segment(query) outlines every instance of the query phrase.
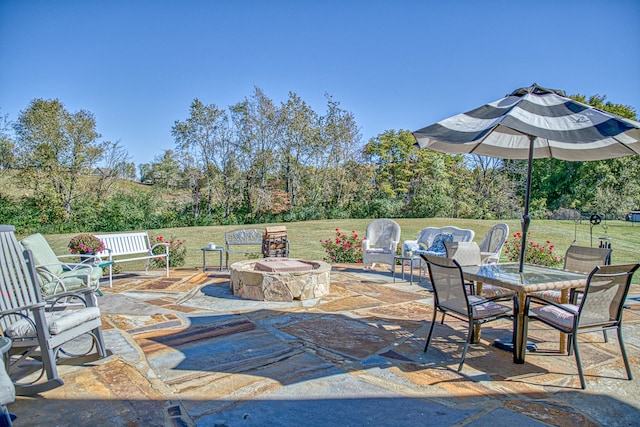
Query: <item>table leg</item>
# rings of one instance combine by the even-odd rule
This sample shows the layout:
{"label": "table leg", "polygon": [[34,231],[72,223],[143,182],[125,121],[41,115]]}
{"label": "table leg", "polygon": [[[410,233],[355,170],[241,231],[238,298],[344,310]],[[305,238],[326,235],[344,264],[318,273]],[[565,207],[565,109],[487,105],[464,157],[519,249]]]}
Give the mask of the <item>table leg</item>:
{"label": "table leg", "polygon": [[203,272],[206,272],[206,252],[207,252],[206,250],[202,250],[203,256]]}
{"label": "table leg", "polygon": [[[567,340],[567,335],[561,332],[560,333],[559,352],[563,354],[564,353],[566,352],[567,348],[566,344]],[[569,289],[562,289],[561,292],[561,296],[560,301],[563,305],[564,304],[568,303]]]}
{"label": "table leg", "polygon": [[518,311],[514,319],[514,338],[513,361],[517,364],[524,364],[525,362],[527,333],[527,317],[524,312],[525,308],[526,292],[517,292],[518,306]]}
{"label": "table leg", "polygon": [[[474,328],[474,335],[472,338],[472,342],[477,343],[479,342],[481,335],[481,325],[475,325]],[[476,295],[481,295],[482,293],[482,282],[476,282]]]}

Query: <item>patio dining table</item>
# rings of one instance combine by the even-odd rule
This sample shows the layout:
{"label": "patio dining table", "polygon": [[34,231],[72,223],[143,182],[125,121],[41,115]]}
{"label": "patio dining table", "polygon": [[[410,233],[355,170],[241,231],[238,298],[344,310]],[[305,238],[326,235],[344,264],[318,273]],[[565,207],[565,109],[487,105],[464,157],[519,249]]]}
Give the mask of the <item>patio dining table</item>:
{"label": "patio dining table", "polygon": [[[504,263],[462,267],[463,276],[467,280],[477,282],[477,294],[481,293],[483,283],[503,287],[515,291],[517,295],[518,306],[514,318],[514,328],[513,359],[514,363],[521,364],[525,362],[526,348],[526,327],[527,317],[524,312],[526,295],[532,292],[550,290],[562,290],[561,302],[568,302],[569,289],[582,287],[586,285],[587,275],[549,267],[528,264],[524,264],[522,272],[519,272],[519,263]],[[560,351],[564,352],[564,339],[560,339]],[[478,330],[476,336],[480,335]]]}

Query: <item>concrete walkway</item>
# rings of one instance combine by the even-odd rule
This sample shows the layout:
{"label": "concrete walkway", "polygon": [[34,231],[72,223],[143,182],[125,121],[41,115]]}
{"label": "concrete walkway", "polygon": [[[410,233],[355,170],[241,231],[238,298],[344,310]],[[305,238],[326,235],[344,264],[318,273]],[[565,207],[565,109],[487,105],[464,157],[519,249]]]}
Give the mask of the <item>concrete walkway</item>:
{"label": "concrete walkway", "polygon": [[[538,352],[528,354],[526,364],[514,365],[510,354],[491,345],[495,339],[510,335],[509,321],[492,322],[483,328],[481,343],[471,346],[462,372],[456,372],[465,335],[465,325],[448,317],[444,325],[437,325],[429,352],[423,352],[434,302],[426,280],[422,284],[394,281],[388,271],[363,272],[360,266],[345,265],[333,267],[330,295],[317,300],[279,303],[242,300],[230,295],[228,274],[189,269],[173,270],[170,278],[143,275],[116,278],[113,289],[103,284],[104,296],[100,297],[106,343],[113,355],[87,366],[59,366],[65,385],[34,398],[20,397],[8,408],[19,416],[14,426],[309,426],[494,426],[498,425],[539,426],[640,426],[639,381],[627,381],[615,333],[604,344],[602,334],[583,335],[580,348],[589,388],[581,390],[573,356],[557,354],[559,334],[537,323],[529,324],[530,340],[537,342]],[[635,288],[625,312],[624,337],[634,374],[640,377],[640,298]]]}

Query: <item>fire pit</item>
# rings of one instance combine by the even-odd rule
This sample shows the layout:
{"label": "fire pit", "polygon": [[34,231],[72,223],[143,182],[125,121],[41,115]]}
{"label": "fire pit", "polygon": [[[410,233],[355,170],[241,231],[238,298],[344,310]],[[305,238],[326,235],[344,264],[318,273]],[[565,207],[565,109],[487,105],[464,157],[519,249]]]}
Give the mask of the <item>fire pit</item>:
{"label": "fire pit", "polygon": [[326,262],[284,258],[267,258],[256,260],[247,260],[234,263],[230,266],[230,287],[233,294],[242,298],[263,301],[289,302],[295,300],[304,300],[318,298],[329,293],[331,266]]}

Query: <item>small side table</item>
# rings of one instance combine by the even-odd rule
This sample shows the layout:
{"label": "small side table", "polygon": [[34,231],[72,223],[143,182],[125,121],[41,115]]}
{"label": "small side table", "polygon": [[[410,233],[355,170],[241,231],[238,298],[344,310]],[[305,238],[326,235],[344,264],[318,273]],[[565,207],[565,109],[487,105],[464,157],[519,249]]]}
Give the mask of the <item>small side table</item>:
{"label": "small side table", "polygon": [[218,268],[221,272],[222,268],[222,261],[224,249],[223,247],[219,247],[211,248],[208,246],[206,246],[201,248],[203,255],[203,272],[207,270],[206,257],[207,252],[218,252],[219,254],[219,266]]}
{"label": "small side table", "polygon": [[[114,261],[110,260],[96,260],[94,264],[95,265],[103,269],[106,267],[110,268],[109,269],[109,287],[112,288],[112,268],[115,263]],[[100,296],[102,296],[102,292],[98,289],[97,292]]]}
{"label": "small side table", "polygon": [[396,280],[395,269],[397,260],[400,260],[401,266],[401,272],[403,282],[405,279],[405,264],[409,265],[409,269],[410,277],[409,283],[412,284],[413,282],[413,276],[414,262],[417,262],[419,267],[421,268],[420,258],[417,256],[405,257],[407,256],[395,256],[394,258],[393,279],[394,283]]}

